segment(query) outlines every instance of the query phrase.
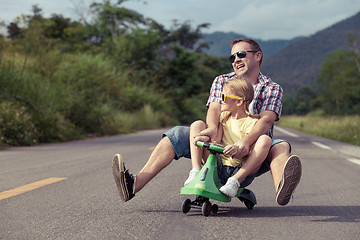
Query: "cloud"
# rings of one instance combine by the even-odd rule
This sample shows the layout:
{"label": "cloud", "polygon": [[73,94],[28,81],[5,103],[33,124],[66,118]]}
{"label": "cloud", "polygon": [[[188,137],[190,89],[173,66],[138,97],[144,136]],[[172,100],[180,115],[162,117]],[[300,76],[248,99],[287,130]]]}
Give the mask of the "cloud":
{"label": "cloud", "polygon": [[[308,36],[333,24],[357,13],[360,9],[360,0],[354,0],[277,0],[194,0],[139,0],[135,1],[126,1],[122,6],[135,10],[147,17],[152,18],[169,29],[173,25],[173,20],[177,19],[181,23],[188,20],[194,28],[198,25],[204,23],[211,23],[210,29],[203,30],[207,33],[216,31],[233,32],[246,35],[253,38],[270,39],[279,38],[284,39],[288,39],[299,36]],[[77,7],[83,3],[83,7],[88,7],[93,0],[64,0],[60,1],[54,0],[1,0],[0,17],[0,21],[5,20],[8,24],[17,16],[24,14],[31,14],[32,5],[36,4],[43,9],[44,16],[48,17],[54,13],[61,14],[66,17],[72,17],[72,19],[77,20],[78,16],[75,12],[76,7],[81,13],[82,8]],[[100,3],[103,0],[95,0]],[[111,0],[114,4],[116,0]]]}
{"label": "cloud", "polygon": [[146,16],[154,19],[168,28],[173,24],[172,20],[176,19],[182,22],[189,20],[194,27],[199,24],[206,23],[211,23],[211,27],[203,32],[212,32],[216,31],[233,32],[244,34],[250,37],[265,39],[273,39],[275,38],[288,39],[299,36],[305,36],[310,35],[348,17],[352,16],[360,10],[360,1],[356,0],[304,0],[300,1],[296,0],[254,0],[250,1],[246,0],[184,0],[180,1],[172,0],[149,0],[146,5],[138,1],[130,1],[125,3],[126,6],[138,11]]}
{"label": "cloud", "polygon": [[345,0],[341,2],[333,0],[318,0],[288,1],[284,0],[272,1],[253,0],[245,5],[239,7],[237,13],[230,19],[214,26],[215,29],[221,31],[232,31],[252,37],[267,39],[281,38],[286,39],[298,36],[309,35],[329,26],[354,14],[360,10],[360,1],[349,0]]}

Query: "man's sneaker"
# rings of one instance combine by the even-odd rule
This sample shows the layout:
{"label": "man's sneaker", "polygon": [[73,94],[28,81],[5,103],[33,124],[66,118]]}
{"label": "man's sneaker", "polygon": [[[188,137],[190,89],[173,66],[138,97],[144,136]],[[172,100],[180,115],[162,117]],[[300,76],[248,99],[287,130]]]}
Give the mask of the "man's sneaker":
{"label": "man's sneaker", "polygon": [[188,184],[194,180],[197,174],[200,170],[198,168],[194,168],[190,171],[188,179],[185,181],[184,186],[188,185]]}
{"label": "man's sneaker", "polygon": [[112,164],[112,168],[113,174],[118,190],[120,196],[122,200],[126,202],[135,196],[134,191],[134,187],[135,177],[131,174],[129,172],[125,167],[123,159],[121,155],[120,154],[116,154],[113,159]]}
{"label": "man's sneaker", "polygon": [[231,178],[228,178],[226,184],[219,189],[220,192],[229,197],[235,197],[237,193],[240,186],[240,184],[237,178],[233,177],[229,177]]}
{"label": "man's sneaker", "polygon": [[285,164],[282,179],[279,184],[276,197],[276,200],[279,205],[284,205],[288,204],[295,189],[300,181],[302,170],[301,162],[299,157],[295,155],[291,155],[288,159]]}

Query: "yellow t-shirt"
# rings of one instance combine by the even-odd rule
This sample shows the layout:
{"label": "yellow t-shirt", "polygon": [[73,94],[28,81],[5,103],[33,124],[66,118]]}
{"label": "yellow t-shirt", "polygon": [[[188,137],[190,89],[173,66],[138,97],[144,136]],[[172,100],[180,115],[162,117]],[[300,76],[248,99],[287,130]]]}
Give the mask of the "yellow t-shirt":
{"label": "yellow t-shirt", "polygon": [[[248,134],[249,134],[254,126],[258,119],[249,116],[245,118],[237,119],[233,119],[230,115],[230,111],[223,111],[220,116],[220,123],[222,123],[223,131],[223,135],[220,143],[224,146],[231,145],[238,141],[242,139]],[[241,159],[233,158],[230,156],[221,155],[223,165],[235,167],[239,165],[242,161],[246,159],[246,158]]]}

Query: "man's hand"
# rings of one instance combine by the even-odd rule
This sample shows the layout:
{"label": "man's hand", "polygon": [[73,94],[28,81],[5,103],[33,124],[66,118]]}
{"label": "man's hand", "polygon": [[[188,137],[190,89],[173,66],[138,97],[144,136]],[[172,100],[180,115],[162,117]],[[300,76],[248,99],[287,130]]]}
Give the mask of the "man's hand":
{"label": "man's hand", "polygon": [[239,148],[237,148],[237,153],[232,156],[235,158],[239,158],[237,159],[243,158],[247,156],[248,156],[248,155],[250,151],[250,146],[244,139],[239,141],[234,144],[235,145]]}
{"label": "man's hand", "polygon": [[207,136],[198,136],[200,135],[196,136],[193,138],[191,143],[195,145],[196,146],[197,146],[196,143],[197,141],[208,142],[210,141],[210,138]]}
{"label": "man's hand", "polygon": [[213,141],[216,138],[217,134],[217,129],[215,128],[209,128],[211,127],[207,128],[200,132],[199,136],[206,136],[210,138],[209,141]]}
{"label": "man's hand", "polygon": [[227,145],[224,149],[223,153],[224,155],[235,156],[233,155],[237,154],[239,147],[235,145]]}

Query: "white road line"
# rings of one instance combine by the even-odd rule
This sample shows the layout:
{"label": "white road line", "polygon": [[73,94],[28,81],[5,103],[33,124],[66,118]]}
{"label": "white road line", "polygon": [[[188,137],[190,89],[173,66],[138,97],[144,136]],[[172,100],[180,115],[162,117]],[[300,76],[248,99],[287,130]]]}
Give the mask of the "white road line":
{"label": "white road line", "polygon": [[358,159],[348,159],[348,161],[349,161],[356,164],[360,165],[360,160]]}
{"label": "white road line", "polygon": [[283,133],[293,137],[300,137],[298,135],[290,132],[277,126],[275,127],[276,129],[277,130]]}
{"label": "white road line", "polygon": [[321,143],[317,142],[313,142],[311,143],[323,149],[330,150],[328,149],[332,149],[330,147]]}
{"label": "white road line", "polygon": [[[286,130],[279,127],[280,126],[275,126],[276,130],[277,130],[283,133],[293,137],[299,137],[298,135],[290,132]],[[324,144],[317,142],[312,142],[312,144],[316,145],[316,146],[321,148],[324,149],[329,150],[332,148]],[[358,165],[360,165],[360,161],[359,159],[355,159],[354,158],[350,159],[346,159],[349,161]]]}

